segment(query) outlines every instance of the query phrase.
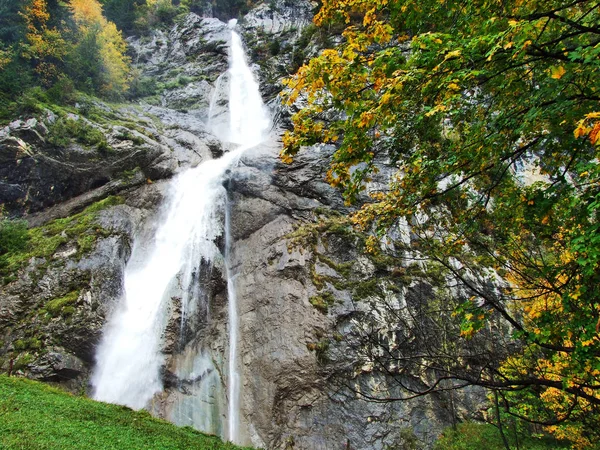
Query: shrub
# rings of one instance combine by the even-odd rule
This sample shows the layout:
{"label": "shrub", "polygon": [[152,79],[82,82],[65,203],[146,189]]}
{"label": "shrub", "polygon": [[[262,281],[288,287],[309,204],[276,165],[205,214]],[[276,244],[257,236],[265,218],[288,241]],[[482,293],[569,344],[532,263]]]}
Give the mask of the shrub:
{"label": "shrub", "polygon": [[141,145],[145,143],[144,139],[138,136],[133,134],[132,132],[128,130],[124,130],[117,135],[116,138],[122,141],[127,140],[131,141],[136,145]]}
{"label": "shrub", "polygon": [[292,72],[296,72],[304,63],[305,62],[306,56],[304,52],[301,48],[297,47],[294,51],[292,55],[292,62],[291,60],[292,68]]}
{"label": "shrub", "polygon": [[17,351],[22,351],[26,348],[26,344],[25,341],[21,339],[18,339],[13,342],[13,348]]}
{"label": "shrub", "polygon": [[150,77],[142,76],[138,73],[134,75],[134,76],[130,85],[128,96],[131,98],[138,98],[152,96],[158,93],[158,88],[156,80],[154,77]]}
{"label": "shrub", "polygon": [[27,225],[26,221],[22,220],[2,219],[0,222],[0,255],[24,250],[26,248],[28,241]]}
{"label": "shrub", "polygon": [[[9,261],[8,259],[12,253],[16,253],[24,251],[26,249],[29,239],[27,224],[25,221],[21,220],[2,219],[0,222],[0,274],[4,273],[9,265]],[[13,276],[8,275],[9,279],[5,280],[8,282],[12,281]]]}
{"label": "shrub", "polygon": [[72,103],[75,99],[76,95],[76,91],[75,86],[72,80],[65,76],[61,76],[57,82],[50,88],[46,92],[48,99],[52,102],[56,104],[68,104]]}
{"label": "shrub", "polygon": [[13,369],[13,371],[21,370],[24,369],[30,364],[34,361],[34,356],[29,353],[25,352],[18,355],[14,362]]}
{"label": "shrub", "polygon": [[479,450],[483,448],[490,450],[504,448],[500,435],[497,429],[493,425],[471,422],[466,422],[458,425],[455,429],[449,428],[445,430],[435,445],[435,450]]}
{"label": "shrub", "polygon": [[16,114],[21,115],[32,115],[42,113],[46,107],[47,102],[48,104],[48,99],[44,90],[40,86],[36,86],[30,89],[29,89],[21,96],[16,101]]}
{"label": "shrub", "polygon": [[272,56],[275,56],[279,54],[281,50],[281,45],[279,41],[279,40],[276,39],[272,41],[271,42],[269,46],[269,51]]}
{"label": "shrub", "polygon": [[335,305],[335,297],[329,292],[324,292],[319,295],[311,297],[309,300],[310,304],[322,313],[327,315],[329,307]]}

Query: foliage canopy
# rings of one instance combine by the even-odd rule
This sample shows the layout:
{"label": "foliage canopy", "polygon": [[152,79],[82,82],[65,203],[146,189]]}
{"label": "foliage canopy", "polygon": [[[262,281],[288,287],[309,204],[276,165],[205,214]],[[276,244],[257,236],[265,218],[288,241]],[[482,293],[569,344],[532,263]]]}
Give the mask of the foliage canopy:
{"label": "foliage canopy", "polygon": [[[600,247],[598,212],[600,204],[598,152],[600,145],[600,13],[597,2],[544,0],[399,1],[377,0],[325,0],[314,22],[319,25],[344,23],[343,44],[325,50],[287,81],[286,101],[292,106],[301,97],[307,105],[293,116],[294,130],[284,136],[283,160],[289,162],[302,146],[327,142],[337,146],[327,178],[332,185],[341,187],[348,202],[367,199],[352,219],[357,228],[373,232],[369,247],[376,252],[383,241],[393,241],[393,232],[406,219],[416,237],[410,245],[425,257],[442,264],[471,296],[454,313],[462,319],[461,337],[469,339],[498,319],[510,325],[512,356],[475,374],[457,369],[466,362],[460,358],[440,376],[454,381],[456,386],[474,383],[497,391],[508,414],[535,423],[583,448],[600,439],[595,425],[600,417],[600,300],[598,295]],[[363,191],[385,157],[397,168],[385,189]]]}
{"label": "foliage canopy", "polygon": [[99,0],[59,2],[44,0],[30,0],[21,2],[0,1],[0,104],[17,100],[26,88],[40,86],[50,90],[54,89],[54,94],[67,94],[76,88],[92,93],[115,97],[122,96],[128,87],[130,79],[130,62],[126,54],[126,44],[116,26],[105,18]]}

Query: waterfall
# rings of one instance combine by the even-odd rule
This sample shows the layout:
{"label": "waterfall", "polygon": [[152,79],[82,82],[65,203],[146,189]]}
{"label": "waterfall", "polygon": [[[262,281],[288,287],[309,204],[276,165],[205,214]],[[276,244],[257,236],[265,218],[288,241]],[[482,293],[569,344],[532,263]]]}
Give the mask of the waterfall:
{"label": "waterfall", "polygon": [[[246,62],[245,55],[241,39],[237,32],[232,32],[232,36],[230,56],[230,93],[229,97],[230,117],[230,126],[229,141],[244,146],[252,147],[264,141],[266,132],[270,127],[270,118],[266,111],[260,94],[259,87],[250,68]],[[234,26],[236,22],[232,21],[230,25]]]}
{"label": "waterfall", "polygon": [[[228,440],[238,440],[240,384],[237,365],[238,317],[234,280],[229,258],[230,237],[227,229],[229,222],[226,191],[223,184],[231,167],[237,163],[242,153],[264,141],[270,126],[270,118],[261,98],[258,85],[246,61],[242,43],[231,21],[232,30],[229,61],[229,131],[220,138],[236,147],[216,160],[209,160],[179,175],[171,181],[156,233],[149,239],[140,239],[135,243],[131,258],[125,270],[123,295],[120,304],[108,321],[96,355],[96,367],[92,377],[94,399],[130,406],[136,409],[147,407],[156,394],[163,390],[161,370],[166,360],[162,350],[162,337],[168,322],[168,312],[174,298],[181,299],[181,325],[182,329],[189,314],[198,311],[198,275],[201,265],[221,265],[227,277],[229,350],[222,358],[228,360],[226,378],[221,380],[215,366],[220,361],[214,361],[205,349],[192,347],[176,361],[176,376],[187,384],[204,383],[186,390],[187,397],[179,403],[178,421],[211,432],[222,432],[214,424],[219,413],[203,407],[209,397],[219,395],[217,385],[222,381],[227,385]],[[214,241],[225,233],[226,246],[225,259]]]}
{"label": "waterfall", "polygon": [[234,277],[231,269],[230,258],[231,239],[230,232],[230,208],[227,206],[225,218],[226,229],[225,233],[226,251],[225,259],[226,263],[228,303],[228,314],[229,320],[228,324],[229,346],[228,357],[229,361],[228,368],[229,377],[228,390],[228,437],[231,442],[238,442],[239,420],[239,408],[240,386],[239,374],[237,368],[238,319],[237,302],[237,294],[235,288]]}

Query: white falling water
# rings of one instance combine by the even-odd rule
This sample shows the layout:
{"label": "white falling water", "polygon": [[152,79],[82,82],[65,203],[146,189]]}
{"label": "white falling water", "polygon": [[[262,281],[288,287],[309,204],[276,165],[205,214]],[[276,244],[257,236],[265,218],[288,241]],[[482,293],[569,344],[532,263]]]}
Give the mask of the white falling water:
{"label": "white falling water", "polygon": [[230,228],[230,213],[227,208],[226,215],[226,262],[228,305],[228,315],[229,319],[228,326],[229,342],[228,363],[228,372],[229,376],[228,389],[228,439],[236,444],[239,440],[238,434],[239,428],[240,379],[237,367],[238,320],[237,301],[237,294],[235,288],[234,279],[229,262],[230,261],[228,249],[231,247],[229,230]]}
{"label": "white falling water", "polygon": [[[134,249],[131,260],[125,271],[124,292],[121,304],[109,321],[98,349],[96,368],[92,378],[95,399],[126,405],[137,409],[147,407],[154,396],[163,389],[160,372],[166,358],[161,351],[161,338],[168,320],[167,309],[172,291],[182,292],[182,317],[194,307],[195,298],[186,298],[185,293],[193,292],[194,275],[203,260],[209,264],[221,255],[214,241],[224,233],[222,219],[226,201],[226,192],[223,185],[228,169],[237,162],[242,153],[264,141],[270,125],[270,119],[259,93],[259,87],[246,61],[240,37],[232,31],[230,52],[229,87],[229,132],[223,138],[239,147],[216,160],[210,160],[177,176],[171,183],[164,210],[165,214],[152,242],[139,244]],[[237,367],[238,317],[235,290],[228,261],[225,261],[228,283],[229,342],[227,391],[228,411],[228,439],[234,442],[238,440],[240,384]],[[190,363],[189,374],[200,375],[208,370],[204,364]],[[208,360],[203,354],[197,353],[197,361]],[[236,22],[230,22],[231,29]]]}
{"label": "white falling water", "polygon": [[[255,80],[251,70],[247,64],[241,38],[237,33],[233,32],[230,50],[230,93],[229,97],[230,115],[230,128],[229,141],[243,146],[252,147],[264,141],[266,132],[270,126],[270,118],[263,103],[258,84]],[[230,25],[235,27],[235,21],[231,21]]]}

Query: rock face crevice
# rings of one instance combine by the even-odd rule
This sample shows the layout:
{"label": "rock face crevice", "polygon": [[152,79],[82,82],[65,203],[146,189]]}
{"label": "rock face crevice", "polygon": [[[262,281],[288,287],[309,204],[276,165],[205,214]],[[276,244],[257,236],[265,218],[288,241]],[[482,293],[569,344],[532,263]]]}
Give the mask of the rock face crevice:
{"label": "rock face crevice", "polygon": [[[479,408],[480,392],[424,397],[405,402],[372,403],[358,393],[403,397],[402,385],[420,384],[429,374],[401,374],[397,367],[382,372],[365,356],[369,349],[356,340],[363,325],[381,327],[380,340],[397,349],[393,314],[432,296],[436,286],[421,285],[405,274],[412,269],[364,255],[364,239],[340,220],[350,212],[339,193],[323,180],[334,147],[317,146],[301,153],[290,166],[281,163],[277,156],[281,144],[276,140],[246,154],[229,173],[225,183],[230,221],[230,249],[224,235],[216,242],[228,263],[237,294],[239,321],[239,370],[241,378],[241,441],[258,447],[287,449],[408,448],[429,447],[443,427]],[[46,253],[33,254],[19,266],[15,276],[5,276],[0,291],[0,368],[4,371],[54,383],[78,392],[86,389],[102,329],[121,298],[125,267],[139,238],[153,235],[171,177],[227,151],[211,131],[226,112],[223,72],[227,69],[227,25],[216,19],[190,14],[170,31],[154,31],[149,37],[129,39],[134,59],[142,75],[153,87],[134,104],[110,105],[94,100],[77,106],[79,112],[62,115],[50,111],[38,117],[19,119],[0,131],[0,198],[10,216],[25,218],[43,239],[59,239],[60,244]],[[162,373],[164,392],[153,400],[152,413],[176,419],[183,412],[192,414],[194,394],[214,403],[213,417],[203,418],[224,435],[228,410],[217,400],[225,397],[227,382],[227,275],[222,263],[203,266],[196,275],[202,288],[200,306],[181,328],[181,295],[173,295],[167,308],[169,316],[161,347],[167,358]],[[311,19],[311,2],[262,2],[239,22],[266,100],[276,104],[282,78],[292,71],[300,43],[308,55],[319,45],[302,35]],[[73,135],[65,146],[56,137],[57,123],[82,123],[104,136],[93,144],[80,142]],[[291,111],[273,105],[278,127],[286,127]],[[201,375],[192,368],[199,355],[212,363]],[[212,392],[196,392],[196,387],[209,378],[214,380]],[[388,173],[383,162],[381,178]]]}

